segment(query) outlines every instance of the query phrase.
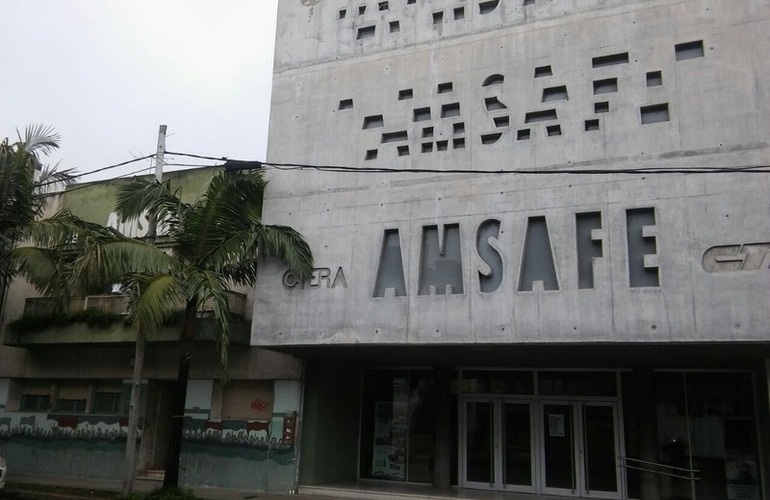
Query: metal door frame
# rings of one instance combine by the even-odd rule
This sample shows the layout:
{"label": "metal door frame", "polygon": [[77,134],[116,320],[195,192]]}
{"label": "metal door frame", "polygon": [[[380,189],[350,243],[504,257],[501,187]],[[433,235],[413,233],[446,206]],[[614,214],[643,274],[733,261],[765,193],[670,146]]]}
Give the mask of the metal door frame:
{"label": "metal door frame", "polygon": [[[525,398],[506,396],[493,397],[475,396],[466,396],[461,398],[460,440],[460,479],[461,487],[465,488],[495,491],[537,493],[539,480],[537,470],[537,458],[538,454],[537,445],[537,420],[535,412],[535,401],[531,398]],[[529,408],[530,432],[530,458],[531,486],[504,484],[503,471],[504,458],[503,435],[503,409],[506,404],[516,404],[525,405]],[[492,417],[492,461],[494,472],[491,483],[467,481],[467,442],[468,406],[471,402],[491,404]]]}
{"label": "metal door frame", "polygon": [[[585,429],[584,407],[589,406],[600,406],[613,408],[613,426],[615,451],[614,459],[621,455],[622,451],[619,401],[606,401],[587,399],[561,399],[542,399],[538,401],[538,423],[539,431],[538,446],[540,478],[539,483],[539,492],[545,494],[581,498],[621,499],[624,485],[621,480],[621,472],[619,467],[615,467],[617,491],[613,492],[594,492],[586,488]],[[572,489],[547,487],[545,472],[545,429],[547,429],[545,410],[545,405],[554,405],[569,406],[572,413],[572,444],[574,488]]]}

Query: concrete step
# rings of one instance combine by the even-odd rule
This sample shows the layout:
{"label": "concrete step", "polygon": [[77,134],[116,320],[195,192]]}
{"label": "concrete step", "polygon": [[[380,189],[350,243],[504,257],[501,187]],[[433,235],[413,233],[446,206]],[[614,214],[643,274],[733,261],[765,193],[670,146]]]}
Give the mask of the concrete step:
{"label": "concrete step", "polygon": [[165,470],[155,470],[151,469],[139,473],[137,478],[143,480],[149,480],[162,481],[165,476]]}

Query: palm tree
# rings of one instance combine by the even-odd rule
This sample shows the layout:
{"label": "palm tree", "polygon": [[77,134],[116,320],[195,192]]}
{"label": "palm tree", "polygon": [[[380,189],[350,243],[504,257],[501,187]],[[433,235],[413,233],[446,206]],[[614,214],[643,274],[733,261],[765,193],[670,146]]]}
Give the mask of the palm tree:
{"label": "palm tree", "polygon": [[57,171],[56,166],[50,168],[43,165],[41,157],[49,154],[59,147],[60,136],[52,128],[41,125],[27,126],[23,137],[17,132],[18,140],[12,144],[7,137],[0,144],[0,310],[2,309],[6,288],[18,270],[11,256],[12,251],[24,237],[26,227],[42,214],[46,205],[48,189],[57,182],[69,182],[71,171]]}
{"label": "palm tree", "polygon": [[[233,286],[255,286],[259,261],[268,257],[277,258],[299,277],[309,278],[313,267],[312,252],[300,234],[290,227],[261,224],[261,212],[265,182],[259,172],[221,171],[213,177],[201,196],[192,204],[184,203],[168,181],[162,183],[138,177],[119,188],[115,209],[124,221],[149,211],[151,220],[159,221],[157,241],[143,241],[126,238],[113,229],[85,222],[65,211],[30,226],[30,232],[39,247],[18,249],[16,254],[28,279],[44,293],[57,296],[83,292],[96,285],[121,282],[130,294],[130,322],[137,330],[137,347],[127,450],[127,458],[135,445],[135,432],[138,415],[136,408],[144,344],[180,307],[184,310],[179,342],[179,372],[171,415],[183,415],[190,358],[190,348],[195,335],[198,314],[204,303],[213,310],[217,333],[217,344],[223,382],[228,380],[228,354],[230,318],[228,292]],[[179,486],[179,459],[183,422],[182,418],[173,418],[163,488]],[[124,482],[123,497],[130,492],[134,470],[133,459],[127,459],[126,475],[132,478]]]}
{"label": "palm tree", "polygon": [[[259,172],[223,171],[214,176],[200,198],[192,204],[183,203],[178,192],[172,191],[169,181],[162,183],[139,178],[119,189],[116,205],[117,214],[125,221],[148,211],[160,225],[157,243],[169,251],[157,260],[145,261],[151,269],[133,274],[133,284],[141,289],[135,304],[134,313],[139,323],[157,325],[182,303],[184,310],[179,346],[179,371],[172,415],[183,415],[190,358],[190,346],[195,334],[198,312],[205,303],[211,306],[217,329],[217,343],[223,382],[228,380],[228,356],[230,313],[227,292],[234,286],[255,286],[258,262],[265,257],[277,258],[300,277],[309,278],[313,267],[312,252],[300,234],[288,226],[262,225],[261,216],[264,190],[266,183]],[[164,487],[177,487],[179,478],[179,458],[183,420],[176,417],[172,422]],[[130,250],[124,245],[117,245],[115,255],[104,254],[106,260],[132,259]],[[84,270],[92,265],[92,257],[85,253],[78,259]],[[140,251],[136,257],[146,259],[146,255]]]}

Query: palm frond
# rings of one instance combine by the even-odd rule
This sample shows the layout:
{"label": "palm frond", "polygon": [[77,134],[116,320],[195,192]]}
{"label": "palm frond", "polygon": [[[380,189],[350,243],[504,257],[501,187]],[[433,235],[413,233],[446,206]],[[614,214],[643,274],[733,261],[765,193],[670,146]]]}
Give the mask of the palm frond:
{"label": "palm frond", "polygon": [[310,278],[313,268],[313,257],[311,249],[300,233],[290,227],[278,225],[263,225],[255,232],[255,247],[254,251],[258,253],[258,258],[274,257],[282,261],[294,274],[303,279]]}
{"label": "palm frond", "polygon": [[43,295],[57,299],[57,303],[61,306],[73,294],[69,291],[66,264],[66,259],[62,257],[61,253],[54,249],[33,247],[19,247],[12,251],[13,261],[17,263],[19,270],[30,283]]}
{"label": "palm frond", "polygon": [[225,277],[209,270],[189,269],[185,277],[188,296],[197,297],[199,304],[211,304],[217,329],[217,345],[220,356],[221,379],[225,384],[229,379],[229,337],[230,313],[228,293],[229,285]]}
{"label": "palm frond", "polygon": [[172,191],[170,181],[161,183],[153,180],[137,177],[130,182],[119,186],[116,198],[116,211],[123,221],[139,216],[145,212],[155,214],[158,220],[162,223],[172,227],[176,225],[179,218],[186,208],[179,196],[177,191]]}
{"label": "palm frond", "polygon": [[171,256],[154,246],[141,241],[127,238],[118,238],[111,241],[99,241],[85,242],[79,245],[80,253],[70,267],[72,279],[71,287],[76,290],[88,290],[105,283],[114,283],[123,281],[127,275],[142,274],[164,274],[174,272],[179,266],[179,262]]}
{"label": "palm frond", "polygon": [[171,274],[150,274],[138,273],[131,276],[127,281],[126,286],[131,292],[131,302],[129,322],[136,327],[141,335],[146,339],[157,332],[185,299],[183,283],[175,276]]}
{"label": "palm frond", "polygon": [[34,124],[26,127],[23,139],[20,136],[20,141],[22,141],[26,152],[35,155],[40,154],[47,155],[59,148],[59,143],[62,137],[50,126],[46,126],[42,124]]}
{"label": "palm frond", "polygon": [[223,172],[212,178],[207,191],[190,209],[185,215],[178,245],[179,254],[187,259],[203,262],[235,234],[246,230],[258,222],[262,203],[262,194],[265,183],[261,176],[239,172]]}

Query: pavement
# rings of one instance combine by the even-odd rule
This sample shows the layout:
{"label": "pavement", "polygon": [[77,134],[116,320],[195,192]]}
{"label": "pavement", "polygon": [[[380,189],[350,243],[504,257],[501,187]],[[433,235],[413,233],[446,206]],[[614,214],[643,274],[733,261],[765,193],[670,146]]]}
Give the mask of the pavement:
{"label": "pavement", "polygon": [[[56,500],[108,498],[117,498],[122,486],[121,481],[117,480],[64,477],[51,477],[13,474],[9,474],[4,492],[0,493],[0,498],[12,498]],[[209,488],[190,488],[198,498],[209,500],[300,500],[328,500],[333,497],[310,495],[294,495],[286,493],[275,493]],[[148,493],[160,487],[161,481],[137,479],[134,484],[133,493]]]}

